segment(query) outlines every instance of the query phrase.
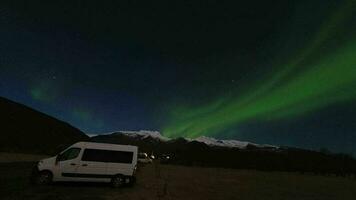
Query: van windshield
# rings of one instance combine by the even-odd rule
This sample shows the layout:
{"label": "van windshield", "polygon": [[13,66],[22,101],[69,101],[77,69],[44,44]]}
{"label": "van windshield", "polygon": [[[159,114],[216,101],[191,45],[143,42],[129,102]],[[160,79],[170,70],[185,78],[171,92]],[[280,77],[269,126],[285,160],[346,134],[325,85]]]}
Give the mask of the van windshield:
{"label": "van windshield", "polygon": [[71,148],[67,150],[66,151],[59,155],[59,161],[70,160],[76,158],[79,154],[81,149],[79,148]]}

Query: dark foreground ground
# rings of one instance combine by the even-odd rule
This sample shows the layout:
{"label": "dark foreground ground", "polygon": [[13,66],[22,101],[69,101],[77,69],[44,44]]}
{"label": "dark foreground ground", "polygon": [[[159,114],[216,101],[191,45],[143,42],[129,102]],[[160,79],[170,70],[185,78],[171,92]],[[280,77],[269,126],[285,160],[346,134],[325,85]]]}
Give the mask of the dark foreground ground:
{"label": "dark foreground ground", "polygon": [[29,162],[19,162],[15,163],[0,163],[0,199],[34,199],[38,200],[43,199],[84,199],[88,200],[93,199],[119,199],[132,200],[159,199],[187,200],[194,199],[198,200],[207,199],[215,200],[219,199],[224,200],[234,199],[239,200],[305,200],[342,200],[355,199],[356,195],[356,180],[348,178],[316,176],[312,175],[303,175],[294,173],[272,172],[266,172],[242,170],[210,168],[187,167],[155,164],[147,165],[140,168],[137,175],[137,184],[133,187],[114,189],[105,184],[92,184],[64,183],[47,186],[36,186],[30,185],[28,179],[33,163]]}

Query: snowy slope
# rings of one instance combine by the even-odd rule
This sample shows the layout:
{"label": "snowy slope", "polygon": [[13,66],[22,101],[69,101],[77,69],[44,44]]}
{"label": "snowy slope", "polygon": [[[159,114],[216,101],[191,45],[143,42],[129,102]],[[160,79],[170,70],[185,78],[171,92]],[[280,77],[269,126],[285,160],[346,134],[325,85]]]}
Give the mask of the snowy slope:
{"label": "snowy slope", "polygon": [[163,142],[170,140],[170,139],[166,137],[161,135],[158,131],[153,131],[141,130],[139,131],[120,131],[114,132],[115,134],[120,133],[118,134],[123,134],[127,136],[134,137],[138,137],[142,139],[151,137],[152,138],[159,140]]}
{"label": "snowy slope", "polygon": [[210,137],[202,136],[195,139],[193,140],[196,141],[201,142],[206,144],[210,146],[214,146],[229,147],[242,148],[240,149],[246,148],[247,145],[252,143],[240,141],[234,140],[220,140]]}
{"label": "snowy slope", "polygon": [[244,141],[232,140],[221,140],[210,137],[202,136],[201,136],[193,140],[196,141],[204,143],[210,146],[216,146],[233,148],[237,148],[244,149],[249,145],[250,145],[261,148],[279,148],[276,146],[264,144],[257,144]]}
{"label": "snowy slope", "polygon": [[[194,141],[204,143],[210,146],[215,146],[233,148],[245,149],[248,145],[250,145],[261,148],[278,148],[278,147],[270,145],[264,145],[256,144],[244,141],[232,140],[221,140],[210,137],[202,136],[199,137],[194,139],[184,138],[187,142],[191,142]],[[118,131],[106,134],[123,134],[127,136],[136,138],[141,139],[150,138],[164,142],[172,141],[175,139],[171,139],[167,137],[161,135],[160,132],[156,131],[141,130],[139,131]]]}

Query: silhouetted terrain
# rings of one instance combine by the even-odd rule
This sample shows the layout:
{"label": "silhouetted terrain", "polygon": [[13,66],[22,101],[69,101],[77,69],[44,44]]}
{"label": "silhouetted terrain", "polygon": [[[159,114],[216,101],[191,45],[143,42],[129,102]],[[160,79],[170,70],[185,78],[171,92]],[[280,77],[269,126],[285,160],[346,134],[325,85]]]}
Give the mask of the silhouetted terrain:
{"label": "silhouetted terrain", "polygon": [[78,129],[64,122],[20,104],[1,97],[0,98],[0,122],[1,126],[0,133],[0,151],[7,152],[35,153],[38,154],[52,154],[60,149],[77,141],[89,139],[85,134]]}
{"label": "silhouetted terrain", "polygon": [[356,172],[356,160],[351,156],[343,154],[335,154],[288,147],[268,147],[249,144],[244,149],[238,148],[233,148],[210,146],[198,141],[190,141],[183,138],[179,138],[167,141],[163,141],[156,138],[148,137],[132,137],[118,132],[113,134],[96,136],[91,138],[92,141],[135,145],[139,146],[139,151],[152,152],[157,156],[168,154],[171,158],[167,163],[193,166],[216,167],[263,170],[268,171],[286,171],[306,173],[312,173],[328,175],[334,174],[341,176],[353,176]]}

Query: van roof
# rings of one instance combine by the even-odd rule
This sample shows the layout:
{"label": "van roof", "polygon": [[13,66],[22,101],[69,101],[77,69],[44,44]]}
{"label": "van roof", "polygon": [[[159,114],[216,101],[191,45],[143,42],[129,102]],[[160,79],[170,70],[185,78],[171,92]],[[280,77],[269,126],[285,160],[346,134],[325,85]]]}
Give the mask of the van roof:
{"label": "van roof", "polygon": [[72,147],[92,148],[97,149],[105,149],[120,150],[124,150],[137,151],[138,147],[137,146],[129,145],[124,145],[116,144],[106,143],[88,142],[78,142],[74,144],[73,143]]}

